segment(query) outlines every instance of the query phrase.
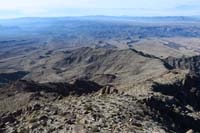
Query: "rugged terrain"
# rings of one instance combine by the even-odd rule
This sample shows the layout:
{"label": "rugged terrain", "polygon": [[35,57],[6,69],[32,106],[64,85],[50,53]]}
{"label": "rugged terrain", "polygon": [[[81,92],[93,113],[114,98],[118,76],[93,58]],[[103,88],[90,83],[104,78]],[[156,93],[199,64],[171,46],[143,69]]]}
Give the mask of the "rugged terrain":
{"label": "rugged terrain", "polygon": [[[121,19],[113,18],[108,21],[107,18],[94,18],[87,17],[83,18],[48,18],[44,19],[38,18],[28,18],[0,21],[0,28],[6,32],[0,34],[0,132],[70,132],[74,133],[83,132],[127,132],[146,133],[185,132],[189,133],[200,132],[199,123],[200,125],[200,81],[199,48],[199,20],[192,20],[186,23],[179,18],[173,19],[177,24],[170,23],[171,18],[164,18],[168,21],[160,22],[163,19],[155,18],[156,23],[150,23],[148,19],[143,22],[138,22],[143,18],[138,18],[133,22],[132,18]],[[15,22],[14,26],[11,22]]]}
{"label": "rugged terrain", "polygon": [[[193,67],[184,67],[183,64],[187,66],[186,62],[180,63],[180,66],[172,65],[177,63],[170,63],[181,59],[167,59],[163,60],[151,55],[145,54],[134,49],[122,50],[83,48],[73,50],[52,52],[49,58],[42,58],[43,61],[30,67],[24,58],[23,61],[27,66],[18,64],[23,62],[17,62],[19,70],[26,70],[26,73],[20,72],[2,74],[2,84],[4,84],[1,90],[0,103],[1,117],[0,121],[2,132],[55,132],[59,131],[68,132],[163,132],[185,132],[189,130],[200,131],[198,124],[200,123],[199,116],[199,104],[200,100],[199,95],[199,79],[198,74],[192,73]],[[192,56],[187,61],[191,64]],[[34,55],[29,57],[33,60]],[[9,78],[9,76],[14,77],[16,78]],[[4,80],[7,78],[11,80]],[[55,76],[50,76],[52,74]]]}
{"label": "rugged terrain", "polygon": [[76,79],[81,78],[91,80],[103,85],[111,83],[119,87],[122,85],[130,85],[134,83],[141,82],[150,78],[158,76],[166,70],[164,62],[157,58],[149,55],[144,55],[144,54],[132,49],[124,50],[116,50],[106,49],[98,48],[100,49],[86,48],[81,48],[73,50],[59,51],[51,52],[51,54],[39,52],[28,55],[26,57],[14,58],[9,59],[4,63],[0,67],[2,71],[13,71],[13,68],[18,71],[23,71],[28,72],[23,79],[29,79],[40,82],[63,82],[65,81],[70,82]]}

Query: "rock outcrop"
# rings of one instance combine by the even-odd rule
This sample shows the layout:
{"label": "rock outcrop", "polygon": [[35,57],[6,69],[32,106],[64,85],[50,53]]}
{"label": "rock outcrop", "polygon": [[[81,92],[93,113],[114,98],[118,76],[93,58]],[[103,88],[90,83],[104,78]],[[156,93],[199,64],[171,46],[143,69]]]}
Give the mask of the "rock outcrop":
{"label": "rock outcrop", "polygon": [[191,73],[195,74],[199,76],[200,76],[200,56],[198,55],[199,56],[185,57],[184,56],[181,58],[169,57],[165,59],[165,62],[171,66],[171,67],[181,69],[189,69]]}
{"label": "rock outcrop", "polygon": [[104,86],[101,90],[100,96],[101,95],[106,95],[113,94],[117,94],[118,92],[118,91],[115,87],[111,85],[106,85],[108,86]]}
{"label": "rock outcrop", "polygon": [[197,112],[199,112],[200,108],[200,80],[198,76],[190,74],[186,74],[184,78],[180,79],[176,79],[174,82],[168,83],[163,83],[155,82],[152,86],[152,90],[157,93],[155,93],[151,96],[148,98],[144,98],[144,102],[150,109],[154,120],[159,122],[166,126],[169,130],[172,130],[178,132],[185,132],[191,129],[199,133],[200,129],[198,125],[200,124],[200,120]]}
{"label": "rock outcrop", "polygon": [[169,131],[172,130],[176,132],[185,132],[189,130],[189,129],[193,129],[195,132],[199,132],[200,131],[200,127],[198,126],[200,123],[200,119],[195,117],[188,113],[189,111],[191,114],[191,110],[188,109],[181,105],[180,102],[175,99],[170,99],[158,97],[152,96],[154,97],[148,98],[150,99],[145,99],[145,101],[144,101],[146,104],[150,109],[150,114],[152,114],[152,119],[153,119],[161,124],[167,128],[168,128]]}
{"label": "rock outcrop", "polygon": [[178,100],[179,100],[181,104],[188,105],[188,104],[192,106],[194,109],[199,110],[200,110],[200,81],[199,77],[194,75],[189,74],[183,79],[185,80],[178,80],[172,84],[163,84],[155,83],[153,86],[153,90],[157,92],[160,92],[165,95],[172,96]]}

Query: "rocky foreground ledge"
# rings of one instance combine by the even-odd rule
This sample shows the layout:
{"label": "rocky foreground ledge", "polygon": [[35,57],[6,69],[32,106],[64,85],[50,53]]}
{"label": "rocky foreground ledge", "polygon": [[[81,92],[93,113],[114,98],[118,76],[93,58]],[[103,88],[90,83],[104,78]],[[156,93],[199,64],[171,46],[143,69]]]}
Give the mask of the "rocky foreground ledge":
{"label": "rocky foreground ledge", "polygon": [[121,91],[117,90],[114,86],[102,86],[90,81],[82,80],[76,80],[73,84],[65,83],[38,83],[31,81],[20,80],[13,83],[5,88],[1,89],[0,102],[1,113],[0,114],[0,131],[3,132],[135,132],[139,133],[152,132],[157,132],[161,133],[168,132],[199,132],[200,118],[199,110],[200,108],[200,97],[199,78],[193,75],[174,71],[170,71],[155,79],[142,83],[143,87],[139,85],[136,86],[143,90],[144,94],[137,94],[134,91],[134,85],[131,92],[127,90]]}

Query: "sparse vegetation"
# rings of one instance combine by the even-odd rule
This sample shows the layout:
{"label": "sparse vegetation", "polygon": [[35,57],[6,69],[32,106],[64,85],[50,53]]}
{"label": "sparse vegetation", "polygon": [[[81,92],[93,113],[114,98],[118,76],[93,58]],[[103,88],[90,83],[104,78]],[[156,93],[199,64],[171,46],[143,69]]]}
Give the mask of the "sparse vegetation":
{"label": "sparse vegetation", "polygon": [[[170,132],[200,132],[200,117],[199,112],[200,108],[199,104],[200,100],[200,77],[199,52],[200,32],[199,19],[185,18],[183,19],[192,19],[182,23],[182,19],[175,17],[173,21],[175,24],[165,22],[163,19],[172,19],[170,18],[150,18],[157,21],[162,20],[162,22],[154,23],[139,23],[133,22],[131,17],[129,22],[121,18],[118,22],[114,19],[101,21],[95,18],[91,19],[78,17],[78,19],[68,18],[27,18],[17,20],[13,19],[11,24],[7,21],[8,26],[0,19],[0,28],[6,32],[0,32],[0,132],[85,132],[157,132],[161,133]],[[33,21],[38,24],[32,24]],[[12,25],[16,25],[15,29]]]}

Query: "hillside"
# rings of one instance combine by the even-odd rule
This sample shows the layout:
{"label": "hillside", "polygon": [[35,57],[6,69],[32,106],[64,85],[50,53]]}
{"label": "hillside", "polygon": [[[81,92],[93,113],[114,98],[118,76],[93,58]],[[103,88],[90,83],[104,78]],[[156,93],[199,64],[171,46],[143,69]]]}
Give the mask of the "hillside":
{"label": "hillside", "polygon": [[144,81],[151,78],[156,77],[166,71],[165,64],[160,60],[155,58],[142,55],[142,54],[130,49],[128,50],[112,50],[106,49],[81,48],[73,50],[51,52],[51,56],[42,53],[38,54],[31,54],[27,57],[21,58],[16,58],[8,60],[0,65],[2,72],[9,71],[8,67],[9,68],[14,69],[18,71],[23,70],[29,73],[23,79],[29,79],[41,82],[60,82],[66,81],[70,82],[78,78],[82,78],[94,81],[99,81],[97,82],[103,85],[108,84],[114,84],[119,86],[126,84],[127,86],[135,83]]}

